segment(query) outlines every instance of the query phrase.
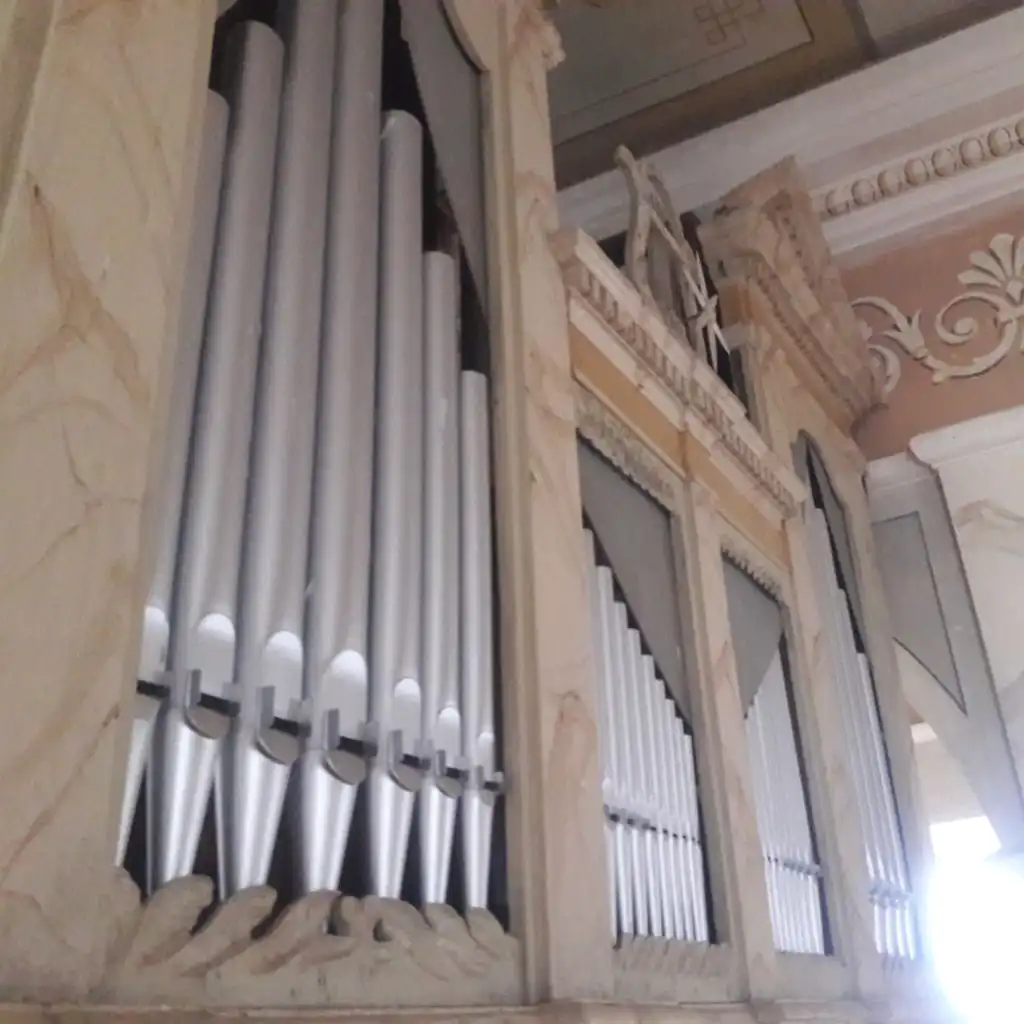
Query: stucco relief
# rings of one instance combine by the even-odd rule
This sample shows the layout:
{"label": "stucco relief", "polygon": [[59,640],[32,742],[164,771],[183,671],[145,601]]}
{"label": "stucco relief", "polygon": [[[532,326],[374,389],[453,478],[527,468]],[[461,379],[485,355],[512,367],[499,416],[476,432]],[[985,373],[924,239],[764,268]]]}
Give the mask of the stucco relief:
{"label": "stucco relief", "polygon": [[994,368],[1010,355],[1024,350],[1024,237],[1002,233],[994,236],[986,250],[971,252],[969,266],[957,276],[963,289],[941,307],[931,320],[935,339],[947,347],[950,355],[973,342],[993,337],[995,344],[982,353],[960,360],[945,358],[942,348],[937,351],[930,345],[923,323],[924,310],[920,309],[908,314],[884,297],[868,295],[854,300],[851,305],[859,312],[869,310],[884,317],[859,318],[862,335],[883,370],[885,395],[890,395],[899,385],[902,374],[902,361],[909,358],[932,370],[932,382],[938,385],[954,379],[977,377]]}

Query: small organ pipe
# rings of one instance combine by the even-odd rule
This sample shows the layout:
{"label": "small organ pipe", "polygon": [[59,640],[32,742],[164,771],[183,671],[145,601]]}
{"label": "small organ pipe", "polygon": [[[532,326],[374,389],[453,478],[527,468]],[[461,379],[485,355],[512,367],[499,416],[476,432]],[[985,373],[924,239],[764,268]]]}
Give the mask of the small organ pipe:
{"label": "small organ pipe", "polygon": [[663,936],[662,895],[656,856],[654,818],[656,811],[652,797],[653,782],[650,756],[651,748],[648,735],[646,709],[647,700],[643,676],[641,643],[639,632],[631,628],[628,633],[629,682],[635,703],[636,750],[639,775],[639,809],[641,821],[641,833],[648,900],[648,920],[652,937]]}
{"label": "small organ pipe", "polygon": [[171,696],[155,736],[151,794],[153,807],[150,885],[159,885],[192,870],[220,743],[228,727],[227,712],[235,698],[234,685],[238,587],[253,402],[261,322],[284,49],[279,38],[266,26],[251,21],[235,28],[230,40],[237,59],[223,197],[196,410],[189,489],[180,554],[170,644]]}
{"label": "small organ pipe", "polygon": [[615,803],[610,768],[609,687],[614,684],[610,677],[609,652],[602,606],[602,599],[593,533],[585,529],[585,537],[588,602],[598,690],[600,724],[598,734],[602,781],[602,796],[604,805],[609,907],[613,938],[617,933],[617,877],[618,871],[616,841]]}
{"label": "small organ pipe", "polygon": [[369,818],[370,866],[373,893],[384,898],[400,897],[415,793],[425,774],[422,740],[421,599],[423,527],[423,431],[422,174],[423,140],[421,124],[407,112],[393,111],[386,115],[382,135],[382,163],[380,316],[374,495],[373,565],[371,607],[370,712],[380,747],[371,770]]}
{"label": "small organ pipe", "polygon": [[462,718],[459,695],[460,642],[459,637],[459,359],[456,261],[446,254],[435,252],[423,256],[426,381],[423,437],[425,443],[423,621],[423,734],[434,757],[433,768],[419,795],[419,858],[424,902],[445,903],[448,889],[457,800],[463,790],[462,749]]}
{"label": "small organ pipe", "polygon": [[180,536],[197,384],[199,373],[221,196],[226,142],[230,114],[226,100],[212,91],[207,93],[187,267],[183,294],[178,346],[175,352],[174,369],[157,512],[158,520],[157,556],[145,612],[142,647],[138,679],[154,684],[166,666],[174,583]]}
{"label": "small organ pipe", "polygon": [[[229,113],[226,101],[216,93],[207,92],[190,243],[183,297],[178,345],[176,350],[159,501],[155,511],[158,517],[156,563],[146,603],[138,678],[143,683],[156,684],[166,668],[175,571],[180,534],[194,407],[220,201]],[[139,693],[136,698],[118,841],[117,863],[122,863],[136,809],[143,773],[149,760],[153,730],[160,703],[155,696]]]}
{"label": "small organ pipe", "polygon": [[295,810],[298,886],[302,892],[337,888],[348,840],[357,789],[366,772],[365,728],[368,714],[368,637],[378,290],[380,85],[382,72],[383,0],[338,4],[322,333],[309,564],[310,570],[303,691],[309,730],[297,771],[298,797]]}
{"label": "small organ pipe", "polygon": [[613,792],[612,803],[616,817],[614,830],[618,917],[619,927],[623,934],[633,934],[635,925],[633,906],[633,869],[627,812],[628,797],[623,772],[625,750],[624,739],[623,694],[624,682],[619,661],[616,637],[617,625],[614,596],[614,580],[610,570],[602,565],[597,571],[602,626],[601,633],[605,649],[605,661],[607,668],[607,695],[606,724],[608,734]]}
{"label": "small organ pipe", "polygon": [[286,45],[286,74],[282,101],[261,360],[256,400],[247,516],[242,565],[237,674],[241,707],[220,762],[216,786],[222,894],[266,883],[291,768],[299,753],[297,730],[284,731],[281,722],[298,723],[302,698],[303,630],[319,349],[337,0],[281,5],[279,26]]}
{"label": "small organ pipe", "polygon": [[639,724],[638,701],[629,660],[629,631],[627,610],[621,602],[616,601],[614,610],[616,623],[615,633],[618,674],[622,681],[624,745],[627,782],[627,815],[630,864],[632,868],[635,934],[645,936],[650,934],[649,899],[649,879],[642,835],[645,824],[642,808],[642,778],[639,767]]}
{"label": "small organ pipe", "polygon": [[487,907],[494,803],[503,786],[503,775],[498,771],[494,711],[494,684],[492,534],[489,389],[487,379],[482,374],[468,370],[461,373],[460,407],[462,627],[462,704],[465,752],[470,774],[462,805],[462,848],[467,908]]}

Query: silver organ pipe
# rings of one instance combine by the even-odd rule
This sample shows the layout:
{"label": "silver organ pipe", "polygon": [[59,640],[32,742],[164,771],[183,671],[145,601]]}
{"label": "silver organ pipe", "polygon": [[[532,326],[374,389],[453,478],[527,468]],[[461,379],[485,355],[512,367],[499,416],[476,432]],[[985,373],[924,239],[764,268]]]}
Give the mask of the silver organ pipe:
{"label": "silver organ pipe", "polygon": [[216,790],[221,893],[226,895],[266,882],[292,764],[299,755],[298,729],[282,730],[277,723],[298,723],[302,697],[304,613],[318,368],[337,2],[333,0],[281,5],[282,35],[286,44],[286,73],[282,100],[261,358],[254,418],[248,509],[243,551],[237,665],[239,711],[220,758]]}
{"label": "silver organ pipe", "polygon": [[436,252],[424,256],[424,319],[426,370],[424,433],[425,450],[424,531],[431,542],[424,545],[423,640],[423,733],[432,761],[432,770],[419,794],[420,874],[426,903],[444,903],[448,890],[457,801],[464,788],[465,772],[462,766],[462,715],[459,698],[460,638],[459,379],[457,265],[452,257]]}
{"label": "silver organ pipe", "polygon": [[766,879],[776,948],[784,952],[815,954],[826,953],[819,866],[816,858],[785,673],[780,649],[773,657],[747,714],[746,726],[753,781],[757,821],[764,854]]}
{"label": "silver organ pipe", "polygon": [[630,626],[626,607],[615,595],[615,581],[611,569],[597,562],[593,534],[585,531],[589,556],[587,580],[599,686],[601,751],[611,895],[618,935],[658,937],[691,942],[709,942],[710,933],[693,748],[691,739],[652,657],[644,652],[640,630]]}
{"label": "silver organ pipe", "polygon": [[478,372],[463,370],[460,381],[460,429],[461,593],[461,689],[464,729],[464,749],[469,776],[462,802],[462,854],[465,876],[465,900],[468,907],[486,907],[495,801],[504,786],[503,774],[498,771],[494,705],[494,658],[493,637],[494,589],[492,575],[492,554],[489,392],[487,379]]}
{"label": "silver organ pipe", "polygon": [[147,774],[146,886],[150,890],[191,871],[213,791],[220,897],[267,882],[278,840],[289,841],[300,893],[339,887],[359,793],[366,797],[367,824],[356,837],[368,869],[367,890],[381,897],[402,895],[415,805],[419,807],[417,863],[423,902],[446,902],[456,842],[467,907],[487,907],[496,801],[503,789],[496,736],[489,387],[485,375],[461,368],[459,256],[423,251],[424,129],[410,112],[381,113],[385,21],[383,0],[309,0],[281,6],[283,40],[265,25],[247,22],[229,36],[236,77],[228,106],[212,93],[207,112],[159,526],[160,555],[144,618],[140,680],[117,857],[124,861],[142,775]]}
{"label": "silver organ pipe", "polygon": [[865,837],[865,854],[870,880],[869,897],[873,907],[876,947],[887,958],[912,958],[916,956],[916,937],[912,908],[912,900],[898,820],[869,663],[855,643],[849,599],[839,585],[830,542],[828,521],[822,509],[808,508],[807,519],[811,559],[820,603],[825,614],[824,630],[831,669],[836,680],[845,722],[846,756],[852,778]]}
{"label": "silver organ pipe", "polygon": [[380,84],[382,70],[383,0],[339,4],[331,143],[330,197],[327,224],[321,362],[310,547],[310,574],[304,686],[308,733],[297,773],[298,798],[294,810],[299,889],[304,892],[335,888],[339,882],[359,786],[367,770],[368,664],[374,429],[378,296]]}
{"label": "silver organ pipe", "polygon": [[196,403],[190,474],[179,557],[170,642],[171,693],[155,731],[150,788],[152,815],[150,886],[156,886],[192,871],[222,738],[227,731],[234,688],[240,564],[253,403],[260,336],[284,50],[279,36],[263,24],[247,23],[234,30],[232,42],[239,47],[223,193],[206,328],[205,348]]}
{"label": "silver organ pipe", "polygon": [[613,720],[610,716],[611,707],[609,689],[613,683],[610,672],[610,653],[604,624],[601,587],[593,535],[589,530],[585,530],[587,584],[591,631],[595,650],[595,670],[597,674],[601,720],[598,732],[602,793],[605,815],[604,829],[608,878],[608,895],[613,937],[617,935],[618,890],[617,883],[617,825],[616,795],[613,781],[612,754],[610,739]]}
{"label": "silver organ pipe", "polygon": [[[160,500],[156,503],[157,524],[156,561],[145,607],[138,679],[143,684],[157,685],[166,669],[174,582],[193,417],[194,397],[199,371],[221,192],[229,113],[225,100],[214,92],[207,93],[191,235],[163,459]],[[116,861],[123,862],[144,771],[148,761],[153,728],[160,704],[155,694],[139,692],[136,696]]]}
{"label": "silver organ pipe", "polygon": [[371,769],[369,798],[371,865],[374,892],[382,897],[399,898],[415,795],[423,780],[421,640],[420,604],[423,540],[422,412],[424,375],[422,297],[422,128],[413,116],[397,110],[386,115],[382,136],[380,330],[374,495],[373,565],[371,613],[370,714],[380,748]]}

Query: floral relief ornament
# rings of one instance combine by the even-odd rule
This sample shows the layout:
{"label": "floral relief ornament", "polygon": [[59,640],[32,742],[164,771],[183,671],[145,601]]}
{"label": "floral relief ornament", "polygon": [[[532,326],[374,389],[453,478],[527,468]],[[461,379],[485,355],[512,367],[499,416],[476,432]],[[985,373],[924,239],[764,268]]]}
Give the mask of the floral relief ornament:
{"label": "floral relief ornament", "polygon": [[[971,253],[971,267],[958,275],[958,281],[967,288],[944,305],[934,318],[935,333],[942,343],[956,347],[964,346],[976,338],[985,323],[993,323],[998,332],[998,341],[989,351],[962,363],[950,363],[930,348],[921,327],[922,310],[906,315],[888,300],[877,296],[868,296],[852,301],[854,309],[871,308],[887,317],[892,326],[878,331],[864,320],[859,320],[861,332],[883,374],[885,395],[891,394],[901,378],[900,355],[907,356],[932,370],[932,383],[940,384],[951,379],[977,377],[996,366],[1011,352],[1024,350],[1024,236],[1016,238],[1006,233],[994,237],[986,251]],[[983,303],[992,313],[984,318],[966,312],[960,317],[950,316],[967,302]]]}

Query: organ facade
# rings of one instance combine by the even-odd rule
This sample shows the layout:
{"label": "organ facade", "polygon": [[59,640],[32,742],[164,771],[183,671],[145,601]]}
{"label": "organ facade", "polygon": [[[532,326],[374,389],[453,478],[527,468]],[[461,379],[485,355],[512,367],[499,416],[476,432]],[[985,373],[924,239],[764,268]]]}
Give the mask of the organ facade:
{"label": "organ facade", "polygon": [[546,79],[560,42],[539,0],[344,0],[106,5],[67,0],[11,0],[0,37],[12,107],[0,126],[0,311],[7,327],[0,392],[3,567],[0,750],[0,1016],[246,1015],[609,1019],[930,1024],[950,1019],[934,987],[921,910],[927,849],[854,428],[878,401],[878,385],[804,183],[788,161],[734,189],[690,232],[651,166],[620,151],[632,217],[620,249],[558,224]]}

